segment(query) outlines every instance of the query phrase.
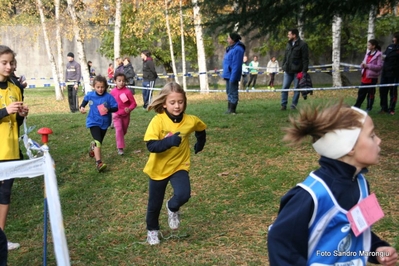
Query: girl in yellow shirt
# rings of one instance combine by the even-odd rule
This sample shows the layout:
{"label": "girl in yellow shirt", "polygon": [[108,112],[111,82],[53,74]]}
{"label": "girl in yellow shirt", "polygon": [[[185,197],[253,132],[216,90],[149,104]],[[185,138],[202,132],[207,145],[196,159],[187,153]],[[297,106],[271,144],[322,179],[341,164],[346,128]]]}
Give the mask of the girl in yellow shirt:
{"label": "girl in yellow shirt", "polygon": [[190,154],[189,137],[194,131],[197,141],[194,147],[195,154],[203,150],[206,140],[206,124],[197,117],[192,115],[185,114],[187,100],[185,92],[178,83],[172,82],[165,85],[158,96],[148,107],[148,111],[153,109],[157,114],[151,121],[144,136],[150,155],[146,165],[143,171],[149,175],[149,196],[146,219],[148,233],[147,234],[147,242],[151,245],[159,244],[159,216],[162,206],[165,194],[166,187],[170,181],[174,191],[173,196],[167,201],[166,206],[168,214],[168,221],[170,229],[178,229],[180,223],[179,216],[179,210],[181,206],[188,202],[191,192],[189,176],[190,164]]}

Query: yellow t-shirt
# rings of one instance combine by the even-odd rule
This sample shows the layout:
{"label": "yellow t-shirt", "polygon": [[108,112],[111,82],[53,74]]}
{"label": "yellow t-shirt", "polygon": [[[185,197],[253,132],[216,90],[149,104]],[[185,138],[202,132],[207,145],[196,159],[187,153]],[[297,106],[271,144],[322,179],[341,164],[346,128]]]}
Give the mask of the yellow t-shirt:
{"label": "yellow t-shirt", "polygon": [[[16,118],[17,114],[10,114],[10,115],[3,117],[0,121],[0,160],[12,160],[20,158],[19,153],[18,127]],[[0,108],[6,108],[10,103],[15,102],[22,102],[22,97],[20,89],[12,83],[8,82],[8,89],[0,89]]]}
{"label": "yellow t-shirt", "polygon": [[177,147],[173,147],[161,153],[151,153],[143,172],[149,175],[152,180],[162,180],[170,176],[174,173],[180,170],[190,171],[190,152],[189,137],[192,132],[198,131],[202,131],[206,129],[206,124],[197,117],[196,116],[184,114],[181,123],[175,123],[168,117],[166,113],[161,114],[157,114],[151,121],[144,136],[144,141],[157,140],[161,140],[165,138],[167,134],[172,133],[180,132],[180,136],[182,139],[181,144]]}

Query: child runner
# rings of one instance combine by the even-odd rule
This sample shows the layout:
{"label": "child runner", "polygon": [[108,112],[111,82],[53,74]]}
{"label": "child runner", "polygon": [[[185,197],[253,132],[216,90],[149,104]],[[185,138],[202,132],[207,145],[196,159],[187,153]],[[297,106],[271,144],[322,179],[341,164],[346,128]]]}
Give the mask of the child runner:
{"label": "child runner", "polygon": [[148,161],[143,171],[149,175],[149,195],[146,219],[148,233],[147,234],[147,242],[151,245],[159,244],[158,231],[159,233],[159,217],[162,206],[167,185],[170,181],[174,191],[173,195],[166,203],[166,207],[168,215],[168,221],[170,229],[178,229],[180,223],[179,216],[179,210],[181,206],[188,202],[191,192],[189,176],[190,164],[190,152],[189,137],[194,131],[197,141],[194,147],[195,154],[203,150],[206,140],[206,124],[197,117],[193,115],[184,114],[187,104],[187,100],[185,92],[178,83],[172,82],[166,84],[163,88],[160,93],[148,107],[148,110],[154,109],[157,114],[151,121],[144,136],[144,140],[150,153]]}
{"label": "child runner", "polygon": [[364,227],[364,231],[356,236],[347,216],[349,210],[364,200],[369,194],[369,185],[363,174],[367,172],[367,167],[378,164],[381,139],[375,134],[373,121],[366,112],[355,107],[343,106],[342,103],[323,109],[319,108],[315,109],[310,107],[300,111],[298,119],[290,118],[292,126],[286,129],[286,134],[284,139],[293,143],[299,143],[308,135],[312,138],[313,148],[321,157],[319,161],[320,168],[310,173],[306,179],[288,192],[281,200],[279,214],[273,225],[269,228],[268,241],[268,249],[270,265],[365,265],[369,262],[395,266],[398,256],[395,249],[372,232],[370,227]]}
{"label": "child runner", "polygon": [[[19,144],[19,126],[22,124],[24,117],[28,116],[29,108],[23,104],[23,97],[21,89],[12,83],[10,76],[14,72],[15,54],[9,47],[0,44],[0,138],[1,142],[0,149],[0,162],[19,160],[23,159]],[[4,231],[9,208],[12,188],[14,179],[9,179],[0,182],[0,232]],[[6,242],[8,243],[8,250],[16,249],[20,247],[19,243]],[[7,254],[2,245],[0,248],[0,256],[7,255]],[[4,235],[1,232],[1,243],[5,243]]]}
{"label": "child runner", "polygon": [[106,164],[101,161],[101,149],[102,143],[107,131],[107,129],[110,125],[111,121],[111,113],[118,111],[118,105],[114,97],[107,92],[108,84],[106,78],[100,75],[93,78],[93,87],[95,91],[92,91],[85,95],[83,101],[80,106],[80,112],[85,115],[86,111],[85,108],[88,103],[90,106],[89,113],[86,120],[86,127],[90,129],[91,134],[94,140],[90,143],[89,157],[95,157],[97,170],[101,172],[105,170]]}
{"label": "child runner", "polygon": [[114,97],[118,104],[118,111],[112,114],[113,121],[115,130],[116,143],[119,155],[124,155],[125,141],[124,137],[126,134],[129,126],[130,120],[130,113],[135,109],[137,105],[133,95],[131,91],[126,87],[126,76],[122,73],[118,73],[115,77],[116,88],[112,89],[110,93]]}

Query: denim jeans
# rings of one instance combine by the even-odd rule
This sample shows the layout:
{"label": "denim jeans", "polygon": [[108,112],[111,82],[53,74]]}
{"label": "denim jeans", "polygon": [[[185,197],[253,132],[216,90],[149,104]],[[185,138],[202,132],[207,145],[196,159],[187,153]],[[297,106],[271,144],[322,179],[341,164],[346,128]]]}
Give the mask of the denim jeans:
{"label": "denim jeans", "polygon": [[149,195],[147,211],[146,220],[147,226],[147,230],[159,230],[159,218],[160,212],[163,206],[163,202],[167,185],[170,180],[173,190],[173,196],[169,199],[168,204],[168,208],[173,212],[179,211],[180,207],[186,203],[191,196],[191,189],[189,176],[187,171],[181,170],[173,174],[169,177],[163,180],[149,180]]}
{"label": "denim jeans", "polygon": [[[284,72],[283,84],[282,89],[285,90],[289,89],[292,82],[293,80],[294,82],[294,88],[297,88],[298,86],[298,80],[296,77],[297,73],[290,73]],[[288,100],[288,93],[287,91],[283,91],[281,94],[281,106],[287,106]],[[295,106],[297,106],[300,94],[300,91],[295,91],[293,97],[291,106],[297,107]]]}
{"label": "denim jeans", "polygon": [[141,86],[147,89],[143,89],[142,93],[143,99],[143,107],[147,108],[147,107],[151,102],[152,92],[151,88],[153,88],[155,84],[155,81],[143,81]]}
{"label": "denim jeans", "polygon": [[231,82],[228,80],[226,80],[226,92],[228,101],[233,104],[237,104],[239,99],[238,92],[238,85],[239,87],[238,81]]}

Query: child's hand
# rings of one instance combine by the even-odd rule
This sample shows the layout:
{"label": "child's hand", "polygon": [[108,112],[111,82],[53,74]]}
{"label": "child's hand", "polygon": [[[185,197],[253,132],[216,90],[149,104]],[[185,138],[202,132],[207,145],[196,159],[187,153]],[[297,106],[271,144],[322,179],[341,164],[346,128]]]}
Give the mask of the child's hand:
{"label": "child's hand", "polygon": [[376,249],[376,252],[381,253],[379,252],[386,254],[385,256],[378,256],[377,259],[381,265],[390,266],[395,266],[398,260],[398,255],[395,249],[395,248],[388,246],[384,246]]}
{"label": "child's hand", "polygon": [[80,112],[83,114],[87,113],[86,112],[84,107],[80,107]]}
{"label": "child's hand", "polygon": [[177,147],[179,146],[182,140],[180,136],[179,137],[180,132],[176,132],[176,133],[164,139],[168,141],[170,147],[176,146]]}
{"label": "child's hand", "polygon": [[19,108],[18,112],[19,116],[24,117],[28,116],[29,110],[28,106],[23,106]]}
{"label": "child's hand", "polygon": [[8,114],[14,114],[18,112],[22,108],[23,104],[22,102],[13,102],[9,104],[6,108]]}
{"label": "child's hand", "polygon": [[126,108],[124,109],[126,113],[130,113],[131,111],[128,107],[124,107]]}

